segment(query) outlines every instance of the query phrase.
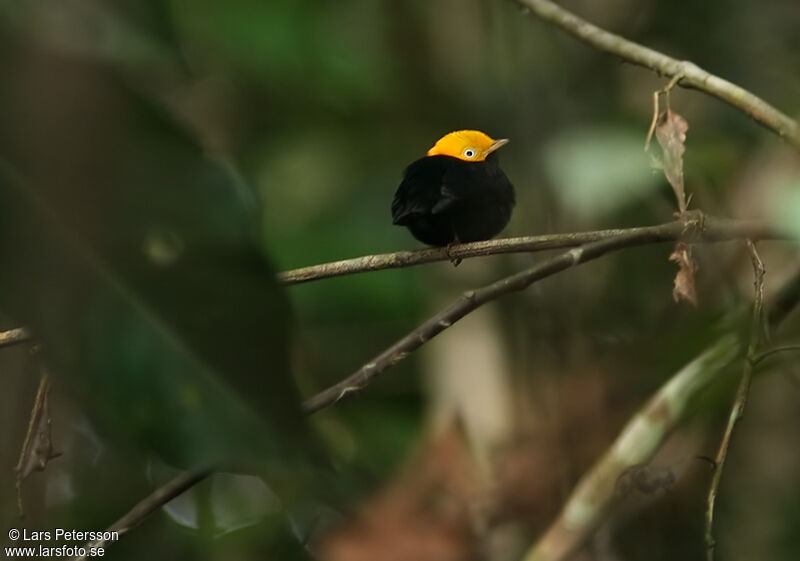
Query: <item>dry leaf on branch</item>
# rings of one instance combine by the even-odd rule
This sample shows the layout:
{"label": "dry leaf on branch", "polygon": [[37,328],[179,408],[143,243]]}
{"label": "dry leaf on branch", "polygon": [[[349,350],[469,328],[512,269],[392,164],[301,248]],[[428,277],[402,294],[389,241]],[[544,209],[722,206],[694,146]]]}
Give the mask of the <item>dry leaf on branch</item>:
{"label": "dry leaf on branch", "polygon": [[683,155],[685,151],[685,142],[688,129],[688,122],[681,116],[668,108],[659,117],[655,132],[656,138],[662,150],[663,156],[662,164],[664,173],[675,193],[677,199],[679,212],[686,212],[687,204],[684,185],[683,166]]}
{"label": "dry leaf on branch", "polygon": [[685,301],[697,306],[697,298],[694,275],[698,268],[690,246],[682,242],[678,242],[675,247],[669,258],[678,264],[679,270],[674,280],[673,297],[676,302]]}
{"label": "dry leaf on branch", "polygon": [[[675,194],[680,215],[686,212],[688,204],[685,190],[683,168],[683,155],[685,151],[686,134],[688,130],[688,122],[680,115],[674,112],[669,107],[659,114],[655,130],[655,135],[663,153],[663,161],[659,162],[659,166],[663,171]],[[695,273],[698,267],[693,257],[691,247],[683,242],[678,242],[669,258],[678,264],[679,270],[674,280],[673,297],[676,302],[685,301],[697,306],[697,297],[695,283]]]}

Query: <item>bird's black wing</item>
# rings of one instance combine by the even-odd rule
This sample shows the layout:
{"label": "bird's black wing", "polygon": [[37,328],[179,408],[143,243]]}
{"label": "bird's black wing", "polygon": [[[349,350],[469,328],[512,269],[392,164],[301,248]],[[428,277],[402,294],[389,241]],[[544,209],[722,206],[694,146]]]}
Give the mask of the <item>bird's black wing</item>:
{"label": "bird's black wing", "polygon": [[392,205],[392,215],[394,224],[406,224],[410,218],[416,215],[430,215],[441,201],[443,197],[443,178],[449,163],[453,158],[442,156],[429,156],[415,161],[406,168],[403,179],[396,192]]}

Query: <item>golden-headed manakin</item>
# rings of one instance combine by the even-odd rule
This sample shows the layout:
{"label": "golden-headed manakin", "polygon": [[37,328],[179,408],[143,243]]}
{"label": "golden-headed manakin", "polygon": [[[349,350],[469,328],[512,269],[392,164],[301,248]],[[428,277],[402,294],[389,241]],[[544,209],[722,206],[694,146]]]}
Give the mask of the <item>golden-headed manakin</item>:
{"label": "golden-headed manakin", "polygon": [[424,157],[411,163],[405,170],[403,179],[396,192],[392,205],[393,224],[407,226],[413,236],[426,244],[438,246],[490,239],[499,233],[508,224],[515,202],[513,186],[499,166],[496,150],[508,143],[507,139],[494,140],[483,132],[472,130],[462,130],[449,133],[437,141]]}

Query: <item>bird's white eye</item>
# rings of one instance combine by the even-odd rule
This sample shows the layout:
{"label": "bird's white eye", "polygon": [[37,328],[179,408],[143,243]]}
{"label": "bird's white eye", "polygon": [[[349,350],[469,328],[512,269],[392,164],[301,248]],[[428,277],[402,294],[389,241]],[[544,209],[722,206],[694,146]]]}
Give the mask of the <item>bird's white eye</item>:
{"label": "bird's white eye", "polygon": [[474,157],[476,153],[474,149],[470,148],[466,148],[468,149],[464,150],[463,154],[465,157],[470,159]]}

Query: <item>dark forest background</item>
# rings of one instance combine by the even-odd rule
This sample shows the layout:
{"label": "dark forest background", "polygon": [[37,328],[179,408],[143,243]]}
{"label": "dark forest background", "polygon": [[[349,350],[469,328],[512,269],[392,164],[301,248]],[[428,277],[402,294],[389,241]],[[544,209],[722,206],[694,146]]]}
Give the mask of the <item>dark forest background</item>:
{"label": "dark forest background", "polygon": [[[307,501],[331,504],[338,513],[324,550],[327,559],[517,559],[554,518],[575,483],[654,390],[722,333],[743,329],[753,296],[751,260],[742,242],[696,246],[698,307],[673,301],[668,244],[630,249],[563,273],[473,313],[375,381],[367,390],[312,417],[307,428],[292,404],[340,380],[460,294],[535,263],[543,254],[496,256],[356,275],[283,288],[273,280],[276,271],[351,257],[420,247],[404,228],[392,227],[389,206],[403,169],[448,131],[469,127],[512,141],[499,155],[519,202],[504,237],[657,224],[674,219],[674,194],[643,148],[653,109],[652,94],[668,80],[598,52],[501,0],[374,1],[40,1],[0,3],[1,327],[31,326],[35,342],[0,350],[0,523],[1,527],[103,529],[179,469],[215,460],[253,466]],[[679,59],[688,59],[800,118],[800,5],[797,1],[575,0],[562,3],[591,22]],[[720,560],[794,560],[800,555],[800,377],[796,355],[788,352],[759,372],[722,481],[715,532]],[[689,121],[684,168],[691,206],[717,216],[768,219],[795,230],[800,222],[800,161],[795,150],[738,111],[700,92],[675,88],[670,106]],[[581,559],[624,560],[704,559],[703,521],[710,471],[699,457],[715,455],[741,367],[738,363],[705,392],[653,462],[676,480],[653,493],[633,492],[601,528]],[[262,480],[219,476],[161,510],[105,552],[113,559],[291,559],[300,556]],[[55,380],[49,403],[57,458],[23,483],[26,519],[18,520],[14,472],[43,366]],[[764,242],[761,249],[768,297],[800,264],[793,244]],[[321,475],[305,473],[308,431],[336,478],[335,499],[316,492]],[[772,342],[790,345],[800,331],[797,318],[789,317]]]}

